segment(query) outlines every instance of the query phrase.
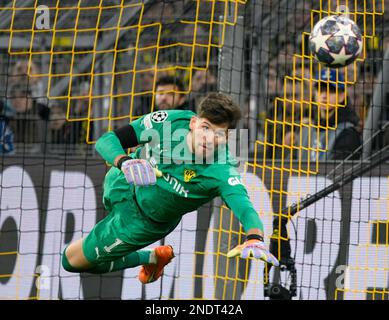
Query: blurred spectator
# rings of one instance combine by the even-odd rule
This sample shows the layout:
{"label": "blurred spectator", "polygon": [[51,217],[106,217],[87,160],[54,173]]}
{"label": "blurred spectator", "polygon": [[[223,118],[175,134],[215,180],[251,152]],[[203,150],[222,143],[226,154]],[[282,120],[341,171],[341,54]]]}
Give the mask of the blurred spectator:
{"label": "blurred spectator", "polygon": [[[277,159],[281,158],[283,152],[285,152],[285,146],[288,146],[290,143],[292,133],[291,132],[291,127],[286,125],[284,127],[281,123],[286,122],[292,123],[293,121],[296,123],[300,122],[299,113],[293,113],[294,109],[291,105],[291,103],[284,100],[276,100],[271,108],[267,114],[267,127],[265,139],[266,139],[266,156],[269,158],[273,158]],[[293,119],[293,114],[295,116]]]}
{"label": "blurred spectator", "polygon": [[299,124],[306,122],[309,115],[309,110],[307,106],[303,101],[303,95],[310,91],[305,87],[301,87],[297,82],[291,81],[285,81],[282,88],[281,83],[278,89],[280,92],[284,92],[284,98],[280,94],[280,98],[274,101],[266,114],[267,121],[266,140],[266,154],[268,158],[274,158],[278,159],[285,155],[285,152],[290,150],[289,146],[293,143],[295,145],[299,140],[295,138],[293,139],[299,131]]}
{"label": "blurred spectator", "polygon": [[[29,96],[28,97],[32,99],[29,103],[25,105],[29,111],[31,108],[31,104],[36,104],[36,109],[41,119],[47,120],[49,115],[49,109],[47,105],[48,100],[45,93],[43,84],[42,77],[37,76],[40,72],[39,68],[34,62],[30,62],[26,60],[21,60],[16,62],[12,70],[11,75],[11,82],[12,84],[21,86],[22,83],[24,87],[28,87],[27,92]],[[23,107],[23,103],[15,102],[21,107]],[[27,110],[18,110],[18,112],[24,112]]]}
{"label": "blurred spectator", "polygon": [[[318,81],[315,87],[315,96],[317,103],[317,110],[313,121],[316,126],[312,127],[302,127],[302,138],[301,136],[302,146],[310,148],[310,155],[307,150],[302,150],[302,160],[307,160],[308,158],[312,161],[335,160],[340,160],[344,159],[353,153],[362,143],[360,131],[358,128],[359,118],[351,105],[342,106],[346,103],[346,96],[343,75],[333,70],[324,69],[317,78]],[[351,159],[357,159],[361,153],[356,153]],[[317,151],[317,149],[328,150],[325,152]],[[328,128],[336,128],[334,131]]]}
{"label": "blurred spectator", "polygon": [[[9,98],[9,102],[15,111],[15,116],[10,120],[9,124],[14,134],[14,140],[16,144],[20,146],[24,153],[39,153],[41,150],[41,146],[43,135],[43,130],[45,126],[43,125],[37,109],[37,105],[33,103],[31,96],[31,91],[28,87],[28,83],[21,81],[20,83],[16,83],[11,86],[8,94]],[[18,152],[16,147],[16,152]]]}
{"label": "blurred spectator", "polygon": [[[81,97],[86,97],[73,100],[75,103],[73,107],[71,107],[69,117],[73,120],[80,120],[78,121],[72,121],[72,132],[71,134],[73,143],[78,143],[85,144],[86,141],[93,141],[93,122],[89,118],[93,117],[92,110],[89,113],[90,103],[90,86],[89,82],[85,81],[81,83],[80,82],[78,96]],[[88,136],[88,124],[90,127]]]}
{"label": "blurred spectator", "polygon": [[39,74],[38,67],[32,62],[25,60],[19,60],[14,66],[11,71],[10,84],[8,91],[9,102],[15,111],[15,116],[10,120],[9,125],[14,135],[14,140],[16,144],[23,145],[22,149],[24,153],[39,154],[42,150],[44,141],[46,125],[49,115],[49,109],[46,104],[47,100],[43,91],[43,86],[41,78],[37,77],[31,77],[28,75],[35,75]]}
{"label": "blurred spectator", "polygon": [[194,71],[192,78],[192,87],[191,98],[188,103],[190,105],[190,109],[196,112],[196,106],[199,105],[200,100],[204,97],[207,93],[217,91],[217,79],[215,75],[211,69],[205,70],[198,70]]}
{"label": "blurred spectator", "polygon": [[10,85],[8,89],[8,95],[10,102],[16,113],[21,114],[25,114],[30,113],[33,108],[33,100],[31,97],[31,90],[28,85],[28,81],[21,80]]}
{"label": "blurred spectator", "polygon": [[217,91],[216,90],[217,85],[217,81],[216,77],[210,69],[205,70],[196,70],[193,75],[192,80],[192,90],[195,92],[200,92],[204,94],[206,94],[209,92]]}
{"label": "blurred spectator", "polygon": [[175,9],[175,3],[171,2],[159,1],[161,2],[156,2],[146,10],[144,14],[143,13],[143,18],[142,20],[148,23],[160,22],[164,23],[168,22],[172,22],[173,19],[174,21]]}
{"label": "blurred spectator", "polygon": [[0,154],[14,154],[14,138],[13,133],[9,125],[9,121],[13,118],[15,112],[13,108],[3,100],[0,100]]}
{"label": "blurred spectator", "polygon": [[79,142],[78,140],[79,138],[76,131],[73,127],[74,122],[68,122],[66,119],[66,113],[63,107],[55,105],[51,107],[49,126],[49,130],[50,142],[54,144],[74,144]]}
{"label": "blurred spectator", "polygon": [[186,95],[178,92],[186,91],[181,80],[176,77],[170,76],[166,76],[161,78],[157,81],[156,88],[156,95],[155,100],[156,110],[170,110],[174,109],[179,110],[190,110],[189,106],[186,102]]}
{"label": "blurred spectator", "polygon": [[[151,112],[152,102],[152,94],[154,82],[154,79],[156,72],[153,68],[148,70],[137,73],[136,78],[136,87],[135,92],[143,94],[137,95],[133,97],[134,101],[134,108],[132,112],[132,116],[140,116]],[[124,125],[128,122],[126,118],[125,120],[114,123],[119,127]],[[131,92],[132,88],[130,89],[125,89],[124,92],[126,93]],[[130,111],[128,108],[127,115]],[[128,105],[130,105],[130,101],[128,101]]]}

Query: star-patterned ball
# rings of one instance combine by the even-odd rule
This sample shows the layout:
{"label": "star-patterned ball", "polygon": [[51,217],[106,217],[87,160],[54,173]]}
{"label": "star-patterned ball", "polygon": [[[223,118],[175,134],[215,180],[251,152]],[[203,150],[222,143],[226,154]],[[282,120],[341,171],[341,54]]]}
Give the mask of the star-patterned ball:
{"label": "star-patterned ball", "polygon": [[315,25],[310,35],[309,42],[310,49],[314,57],[321,63],[327,67],[336,68],[344,67],[355,61],[362,51],[363,47],[363,43],[362,34],[357,24],[353,21],[345,16],[337,16],[333,15],[322,19]]}

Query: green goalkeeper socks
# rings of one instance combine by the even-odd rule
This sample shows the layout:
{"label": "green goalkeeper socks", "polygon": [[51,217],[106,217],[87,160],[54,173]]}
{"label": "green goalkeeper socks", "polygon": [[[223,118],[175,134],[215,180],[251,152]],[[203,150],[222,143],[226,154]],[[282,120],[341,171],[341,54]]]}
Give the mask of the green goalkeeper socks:
{"label": "green goalkeeper socks", "polygon": [[95,274],[100,274],[104,273],[113,272],[146,264],[156,263],[155,258],[154,250],[149,250],[140,250],[133,252],[114,261],[100,263],[87,270],[82,271],[78,269],[71,266],[65,254],[63,254],[62,260],[62,264],[65,270],[69,272],[85,272]]}
{"label": "green goalkeeper socks", "polygon": [[96,274],[106,273],[109,272],[113,272],[129,268],[132,268],[140,265],[149,264],[151,250],[140,250],[139,251],[133,252],[125,256],[114,261],[101,263],[86,271],[86,272]]}

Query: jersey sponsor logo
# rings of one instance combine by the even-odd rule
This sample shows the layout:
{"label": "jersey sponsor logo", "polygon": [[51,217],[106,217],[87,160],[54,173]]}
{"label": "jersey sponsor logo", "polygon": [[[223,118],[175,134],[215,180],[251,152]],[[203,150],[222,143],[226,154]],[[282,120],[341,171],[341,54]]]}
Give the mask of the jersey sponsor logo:
{"label": "jersey sponsor logo", "polygon": [[239,185],[243,185],[241,178],[237,177],[230,177],[228,180],[229,185],[234,186]]}
{"label": "jersey sponsor logo", "polygon": [[196,172],[194,170],[188,169],[184,169],[184,181],[187,182],[188,182],[196,176]]}
{"label": "jersey sponsor logo", "polygon": [[188,196],[189,191],[184,188],[178,181],[175,177],[170,176],[170,174],[163,175],[164,180],[168,182],[173,188],[173,190],[177,192],[179,195],[183,195],[186,199]]}
{"label": "jersey sponsor logo", "polygon": [[153,127],[152,124],[151,119],[151,115],[149,114],[147,115],[146,115],[143,121],[143,123],[146,129],[151,129]]}
{"label": "jersey sponsor logo", "polygon": [[156,111],[158,112],[154,112],[151,116],[151,120],[156,123],[161,123],[165,121],[168,117],[168,113],[165,111]]}

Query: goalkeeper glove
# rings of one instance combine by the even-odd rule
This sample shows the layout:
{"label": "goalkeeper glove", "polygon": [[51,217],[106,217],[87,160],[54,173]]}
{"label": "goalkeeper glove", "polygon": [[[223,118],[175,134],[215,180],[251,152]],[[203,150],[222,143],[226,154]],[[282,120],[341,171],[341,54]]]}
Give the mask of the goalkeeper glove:
{"label": "goalkeeper glove", "polygon": [[150,163],[143,159],[133,159],[125,157],[120,159],[118,163],[118,167],[124,174],[128,183],[133,184],[139,186],[144,186],[155,185],[157,177],[162,176],[162,173],[157,169],[152,167]]}
{"label": "goalkeeper glove", "polygon": [[279,266],[279,262],[270,252],[266,247],[261,236],[254,236],[254,238],[249,236],[247,241],[242,244],[237,246],[231,250],[227,253],[227,257],[230,258],[238,256],[245,259],[252,256],[257,259],[260,259],[275,266]]}

